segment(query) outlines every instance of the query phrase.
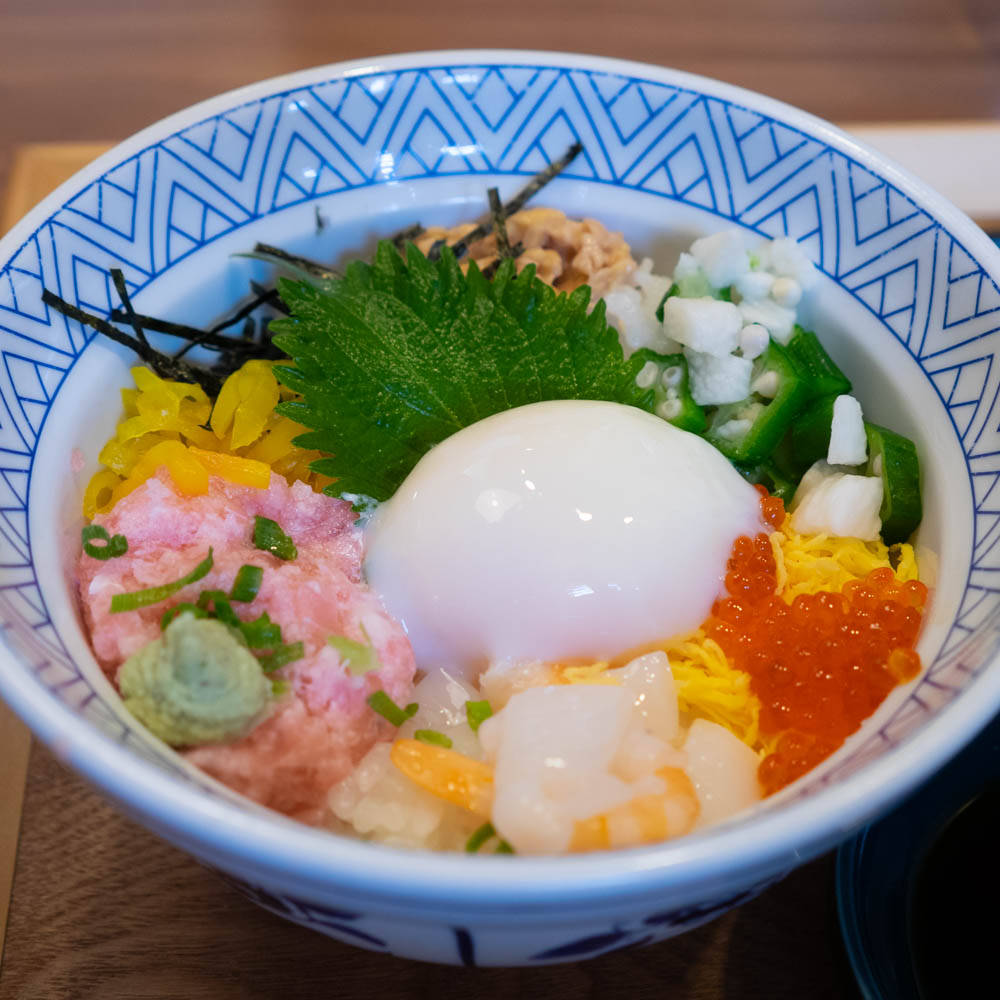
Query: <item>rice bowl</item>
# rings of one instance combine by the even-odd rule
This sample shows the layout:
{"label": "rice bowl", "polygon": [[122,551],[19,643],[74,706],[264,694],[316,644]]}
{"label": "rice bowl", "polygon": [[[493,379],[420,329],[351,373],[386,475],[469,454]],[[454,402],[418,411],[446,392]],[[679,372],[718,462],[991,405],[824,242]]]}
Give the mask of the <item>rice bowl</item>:
{"label": "rice bowl", "polygon": [[[617,944],[644,937],[651,926],[660,937],[692,925],[832,843],[896,798],[973,732],[996,706],[995,682],[985,673],[975,681],[977,696],[962,696],[908,738],[909,727],[916,727],[915,702],[891,704],[811,785],[798,791],[799,800],[776,805],[738,828],[709,831],[675,847],[649,848],[614,859],[516,860],[516,875],[503,859],[478,858],[474,886],[467,882],[468,859],[434,858],[417,873],[406,862],[405,856],[369,845],[326,840],[239,805],[183,768],[138,732],[115,709],[107,687],[102,687],[91,663],[85,686],[105,699],[87,702],[103,717],[110,737],[99,737],[96,730],[39,688],[26,670],[5,674],[4,692],[50,743],[58,738],[72,764],[126,799],[128,808],[208,862],[268,891],[293,918],[324,926],[323,911],[340,906],[358,914],[357,925],[398,953],[460,961],[451,929],[459,920],[478,942],[477,959],[487,962],[549,961],[587,953],[559,949],[595,934],[613,920],[623,929]],[[922,646],[936,684],[919,693],[932,710],[951,700],[951,684],[941,672],[956,663],[951,646],[939,657],[963,598],[967,572],[951,563],[956,553],[971,552],[972,522],[941,514],[945,497],[953,509],[974,508],[971,492],[961,500],[954,491],[968,481],[953,425],[939,397],[938,380],[923,377],[915,358],[924,351],[916,341],[909,352],[902,350],[891,322],[882,327],[869,311],[862,271],[852,300],[848,281],[824,280],[821,296],[835,301],[838,308],[826,310],[865,331],[870,340],[844,338],[843,360],[884,357],[883,367],[854,364],[875,387],[875,370],[893,370],[893,380],[884,393],[878,389],[868,394],[890,412],[906,397],[907,432],[929,444],[924,450],[932,464],[927,526],[943,561],[938,583],[940,617],[931,623]],[[886,178],[893,191],[903,187],[918,206],[916,214],[953,242],[952,257],[965,252],[995,268],[995,254],[966,222],[893,169],[880,167],[875,159],[812,120],[751,96],[682,76],[599,61],[579,63],[568,57],[523,57],[501,56],[500,65],[538,64],[558,82],[573,73],[619,74],[622,81],[645,79],[651,87],[672,87],[697,115],[717,112],[743,122],[777,119],[783,124],[765,126],[793,131],[809,149],[827,148],[830,161]],[[100,442],[81,440],[71,415],[93,407],[93,400],[107,391],[107,380],[97,386],[92,374],[112,357],[123,374],[123,358],[95,344],[82,353],[79,330],[66,333],[80,358],[61,387],[43,428],[42,445],[32,467],[32,477],[53,472],[73,446],[92,449]],[[53,199],[50,208],[28,219],[4,244],[5,252],[20,261],[35,229],[56,209],[117,164],[175,132],[190,130],[196,122],[231,113],[231,107],[259,99],[252,92],[235,99],[222,99],[127,146]],[[88,663],[77,622],[65,594],[58,547],[32,532],[32,555],[56,632],[75,662]],[[660,204],[661,194],[627,193],[624,184],[597,189],[580,178],[570,178],[556,191],[565,206],[605,190],[611,215],[628,216],[627,199],[635,197],[633,213],[637,241],[643,240],[643,215],[648,204]],[[678,228],[705,234],[713,228],[697,206],[705,190],[679,181],[667,194]],[[559,911],[567,922],[559,930],[551,926],[544,943],[522,929],[502,928],[501,909],[520,904],[540,907],[548,924]],[[404,901],[419,902],[423,912],[455,913],[419,942],[402,934]],[[46,497],[34,491],[27,523],[62,525],[61,498]],[[991,646],[990,619],[986,615],[973,638],[969,663],[959,674],[985,667]],[[960,269],[955,269],[947,330],[965,322],[984,333],[989,321],[975,316],[959,320],[962,291]],[[310,211],[288,208],[278,223],[301,236],[295,249],[309,250]],[[564,907],[570,899],[608,902],[604,891],[613,891],[618,901],[588,923],[579,910],[571,920]],[[150,313],[177,297],[166,288],[165,277],[134,296]],[[17,623],[24,613],[7,608],[8,642],[20,649],[40,647]],[[405,60],[393,64],[401,74],[409,67],[475,63],[476,56]],[[904,745],[863,766],[867,757],[889,741],[895,719]],[[468,203],[481,188],[478,177],[468,182],[448,179],[449,189],[462,191]],[[197,253],[166,269],[182,283],[192,273]],[[439,204],[442,181],[428,179],[425,205]],[[821,258],[824,272],[838,276],[858,271]],[[228,835],[236,830],[252,831],[252,848]],[[387,187],[390,209],[399,204],[399,188]],[[247,230],[230,240],[232,248],[248,243]],[[830,775],[856,771],[827,789]],[[385,232],[410,219],[396,216],[384,228]],[[162,761],[166,773],[134,754]],[[287,91],[307,84],[304,78],[287,82]],[[212,251],[226,254],[224,233]],[[275,243],[275,219],[269,219],[267,233]],[[337,79],[334,70],[307,79]],[[912,221],[898,224],[918,235],[918,226]],[[928,338],[945,336],[930,322]],[[525,160],[519,169],[528,173],[536,164]],[[105,411],[105,430],[115,417]],[[736,186],[738,160],[730,176]],[[283,83],[263,92],[282,92]],[[351,238],[347,207],[346,240]],[[734,137],[745,126],[733,124]],[[735,207],[719,214],[738,215]],[[413,180],[407,191],[422,187]],[[78,200],[77,215],[87,206]],[[135,751],[117,744],[119,738]]]}

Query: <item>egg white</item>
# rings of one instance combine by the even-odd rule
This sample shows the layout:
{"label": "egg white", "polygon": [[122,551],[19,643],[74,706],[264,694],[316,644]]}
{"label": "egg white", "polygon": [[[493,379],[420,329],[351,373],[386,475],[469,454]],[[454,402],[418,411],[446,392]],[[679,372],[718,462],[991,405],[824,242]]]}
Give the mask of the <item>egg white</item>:
{"label": "egg white", "polygon": [[641,644],[689,632],[703,622],[721,590],[734,538],[761,530],[759,496],[720,453],[703,440],[637,408],[610,402],[566,400],[533,404],[497,414],[458,432],[425,454],[392,498],[376,512],[366,531],[366,576],[391,613],[403,623],[421,668],[439,666],[471,674],[498,659],[606,658]]}

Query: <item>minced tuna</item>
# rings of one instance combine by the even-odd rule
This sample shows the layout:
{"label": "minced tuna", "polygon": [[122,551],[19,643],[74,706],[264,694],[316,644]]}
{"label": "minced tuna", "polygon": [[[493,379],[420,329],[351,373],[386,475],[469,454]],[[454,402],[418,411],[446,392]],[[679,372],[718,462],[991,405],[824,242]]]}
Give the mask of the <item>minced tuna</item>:
{"label": "minced tuna", "polygon": [[[168,606],[195,601],[203,590],[229,591],[240,567],[248,563],[264,568],[259,594],[252,603],[232,605],[242,620],[253,620],[265,612],[282,628],[284,643],[303,641],[306,655],[270,676],[288,681],[289,691],[276,699],[270,715],[240,740],[186,751],[192,762],[228,786],[266,806],[311,823],[322,820],[329,788],[343,778],[389,726],[365,704],[371,692],[381,687],[396,701],[404,704],[413,687],[414,657],[404,632],[361,581],[362,538],[349,504],[273,474],[267,491],[238,485],[213,477],[206,495],[178,496],[162,471],[117,503],[111,512],[93,521],[128,540],[127,554],[104,561],[81,554],[76,571],[83,609],[98,661],[113,682],[123,661],[161,634],[160,619]],[[181,579],[204,559],[211,546],[214,566],[207,575],[159,604],[133,611],[110,613],[111,597]],[[281,560],[253,545],[254,518],[258,515],[272,519],[292,538],[298,550],[295,560]],[[361,676],[353,676],[327,638],[343,636],[374,645],[381,667]]]}

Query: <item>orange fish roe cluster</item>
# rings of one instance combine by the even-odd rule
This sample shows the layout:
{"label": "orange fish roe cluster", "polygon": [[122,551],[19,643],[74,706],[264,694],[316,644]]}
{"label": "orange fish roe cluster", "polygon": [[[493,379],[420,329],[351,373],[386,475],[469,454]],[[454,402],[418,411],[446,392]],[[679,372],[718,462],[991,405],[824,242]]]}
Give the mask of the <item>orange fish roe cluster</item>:
{"label": "orange fish roe cluster", "polygon": [[[900,583],[891,569],[882,567],[846,584],[840,593],[826,591],[797,597],[788,605],[777,593],[777,570],[768,536],[762,533],[753,538],[742,536],[734,543],[725,581],[729,596],[717,601],[704,631],[722,647],[733,666],[750,674],[752,689],[761,702],[760,733],[773,748],[761,762],[758,776],[767,795],[785,786],[828,757],[872,713],[896,685],[910,680],[920,672],[920,658],[913,648],[920,628],[928,588],[917,580]],[[784,518],[783,504],[779,498],[761,497],[765,521],[777,527]]]}

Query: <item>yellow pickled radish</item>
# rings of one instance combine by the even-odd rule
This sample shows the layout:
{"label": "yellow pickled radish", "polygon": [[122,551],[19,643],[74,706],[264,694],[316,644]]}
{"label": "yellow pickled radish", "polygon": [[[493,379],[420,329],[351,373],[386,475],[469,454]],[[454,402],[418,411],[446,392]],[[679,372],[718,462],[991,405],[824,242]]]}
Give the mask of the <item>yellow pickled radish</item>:
{"label": "yellow pickled radish", "polygon": [[423,743],[413,739],[397,739],[392,746],[390,757],[393,764],[413,782],[438,797],[459,806],[484,819],[490,818],[494,789],[492,767],[453,750]]}
{"label": "yellow pickled radish", "polygon": [[210,427],[214,434],[221,439],[227,435],[231,427],[236,408],[240,401],[238,386],[234,373],[226,379],[214,403],[210,420]]}
{"label": "yellow pickled radish", "polygon": [[176,434],[154,432],[140,437],[123,440],[116,437],[106,442],[98,457],[100,462],[122,477],[127,477],[141,457],[155,445],[167,440],[177,440]]}
{"label": "yellow pickled radish", "polygon": [[85,518],[92,519],[96,513],[104,513],[110,510],[114,490],[122,480],[112,469],[105,468],[98,471],[90,480],[84,494],[83,503],[83,513]]}
{"label": "yellow pickled radish", "polygon": [[[158,467],[166,466],[179,491],[191,496],[206,492],[208,475],[215,475],[240,484],[267,489],[272,470],[290,481],[300,480],[319,491],[333,480],[313,472],[308,466],[323,455],[296,447],[292,441],[307,429],[273,411],[277,402],[295,395],[277,384],[270,361],[252,360],[227,378],[214,405],[198,384],[163,379],[148,369],[137,366],[131,370],[136,387],[121,390],[124,415],[113,438],[106,443],[98,459],[106,467],[94,475],[84,497],[84,516],[106,511],[157,472]],[[159,447],[172,442],[168,450]]]}
{"label": "yellow pickled radish", "polygon": [[138,414],[137,400],[139,395],[139,390],[135,388],[122,388],[120,392],[125,416],[133,416]]}
{"label": "yellow pickled radish", "polygon": [[280,397],[280,390],[270,362],[252,359],[227,378],[219,394],[212,412],[210,425],[214,433],[221,438],[231,432],[231,447],[235,449],[251,444],[262,434]]}
{"label": "yellow pickled radish", "polygon": [[119,498],[131,492],[154,474],[161,467],[166,467],[178,491],[187,495],[200,495],[206,493],[208,488],[208,472],[195,456],[180,441],[165,441],[155,446],[143,455],[128,478],[121,485]]}
{"label": "yellow pickled radish", "polygon": [[210,403],[209,398],[203,389],[197,383],[169,380],[163,379],[149,369],[142,366],[135,366],[130,371],[136,386],[140,393],[148,394],[154,398],[160,397],[177,401],[188,399],[202,403]]}
{"label": "yellow pickled radish", "polygon": [[270,482],[271,468],[265,463],[239,456],[218,452],[212,452],[193,447],[187,450],[209,474],[223,478],[231,482],[266,490]]}
{"label": "yellow pickled radish", "polygon": [[236,374],[239,379],[241,402],[234,415],[232,431],[232,447],[239,448],[250,444],[261,435],[280,398],[279,387],[270,363],[265,361],[250,360]]}
{"label": "yellow pickled radish", "polygon": [[246,451],[247,456],[269,463],[274,463],[296,450],[292,444],[292,440],[305,432],[305,428],[285,416],[273,415],[265,429],[265,433]]}

